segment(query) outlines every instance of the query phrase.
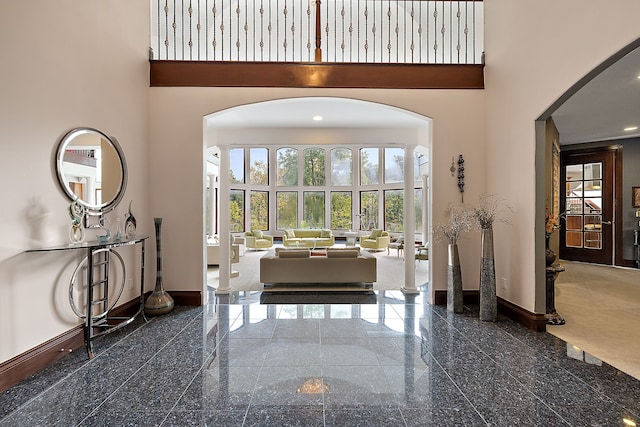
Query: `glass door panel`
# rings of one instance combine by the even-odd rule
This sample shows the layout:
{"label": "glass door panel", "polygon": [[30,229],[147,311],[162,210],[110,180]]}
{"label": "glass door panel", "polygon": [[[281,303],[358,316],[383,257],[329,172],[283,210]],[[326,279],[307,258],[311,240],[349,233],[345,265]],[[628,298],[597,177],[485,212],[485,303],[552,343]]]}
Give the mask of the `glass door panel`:
{"label": "glass door panel", "polygon": [[566,210],[565,245],[572,248],[601,249],[602,245],[601,227],[602,221],[602,179],[602,162],[601,162],[565,166],[566,200]]}

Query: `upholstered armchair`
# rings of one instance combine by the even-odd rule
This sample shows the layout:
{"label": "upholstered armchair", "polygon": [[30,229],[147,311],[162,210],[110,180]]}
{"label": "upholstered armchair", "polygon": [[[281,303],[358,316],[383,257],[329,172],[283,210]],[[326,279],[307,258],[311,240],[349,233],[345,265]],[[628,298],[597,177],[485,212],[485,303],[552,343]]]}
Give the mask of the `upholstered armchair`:
{"label": "upholstered armchair", "polygon": [[261,249],[270,249],[273,245],[273,236],[268,235],[264,234],[261,230],[252,230],[245,233],[246,247],[248,249],[252,249],[256,250]]}
{"label": "upholstered armchair", "polygon": [[376,251],[381,250],[388,249],[390,241],[390,236],[387,231],[374,229],[375,230],[371,230],[371,234],[367,236],[362,236],[360,239],[360,245],[362,248],[369,249]]}

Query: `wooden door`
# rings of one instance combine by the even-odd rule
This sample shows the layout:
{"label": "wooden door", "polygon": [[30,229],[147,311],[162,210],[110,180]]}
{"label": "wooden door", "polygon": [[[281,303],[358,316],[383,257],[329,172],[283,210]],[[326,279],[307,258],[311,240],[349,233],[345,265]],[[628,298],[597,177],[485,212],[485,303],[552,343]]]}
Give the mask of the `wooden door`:
{"label": "wooden door", "polygon": [[615,151],[607,149],[601,149],[597,151],[581,152],[562,152],[561,157],[561,179],[560,183],[561,193],[561,204],[564,208],[565,218],[561,223],[560,244],[560,259],[613,265],[613,241],[614,235],[613,230],[615,183],[614,179]]}

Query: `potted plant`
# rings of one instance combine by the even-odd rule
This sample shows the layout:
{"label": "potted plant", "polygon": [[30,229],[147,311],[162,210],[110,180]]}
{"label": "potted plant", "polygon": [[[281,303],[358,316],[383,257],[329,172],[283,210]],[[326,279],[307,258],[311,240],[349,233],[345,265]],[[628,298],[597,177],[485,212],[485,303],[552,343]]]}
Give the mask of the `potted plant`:
{"label": "potted plant", "polygon": [[463,287],[458,248],[458,241],[463,233],[469,231],[472,227],[472,220],[469,209],[466,205],[460,204],[449,204],[447,211],[448,221],[447,223],[436,225],[434,229],[434,235],[436,239],[448,242],[448,270],[447,293],[447,309],[455,313],[463,313]]}
{"label": "potted plant", "polygon": [[497,321],[497,305],[494,252],[493,243],[493,223],[498,222],[509,223],[505,216],[508,212],[512,212],[512,208],[506,204],[504,200],[496,195],[488,195],[484,194],[479,197],[479,204],[472,211],[476,224],[481,228],[482,248],[481,263],[480,286],[480,305],[479,316],[481,321]]}

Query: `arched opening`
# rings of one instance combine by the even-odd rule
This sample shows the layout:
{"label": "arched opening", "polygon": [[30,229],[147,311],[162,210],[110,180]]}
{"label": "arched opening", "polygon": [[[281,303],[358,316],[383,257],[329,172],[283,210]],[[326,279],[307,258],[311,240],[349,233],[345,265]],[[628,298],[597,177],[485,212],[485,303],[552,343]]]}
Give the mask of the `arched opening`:
{"label": "arched opening", "polygon": [[[551,247],[559,254],[566,271],[559,274],[553,287],[556,308],[560,316],[567,317],[567,325],[548,327],[549,332],[618,368],[637,377],[640,373],[640,367],[627,364],[624,359],[635,360],[635,351],[627,343],[638,342],[636,337],[615,338],[610,330],[634,332],[639,326],[627,323],[635,316],[625,316],[625,309],[634,309],[634,301],[639,301],[640,294],[629,293],[640,278],[635,258],[634,229],[639,229],[632,200],[632,187],[640,178],[640,173],[635,173],[640,156],[640,132],[637,128],[638,85],[640,81],[640,38],[623,48],[589,73],[565,92],[536,120],[536,165],[537,229],[545,229],[545,214],[565,216],[556,232],[551,233]],[[536,300],[543,308],[548,295],[543,257],[545,235],[541,232],[536,235],[537,261]],[[612,322],[593,321],[610,317]],[[596,257],[596,253],[607,250],[604,256]]]}
{"label": "arched opening", "polygon": [[[346,243],[350,232],[365,233],[373,228],[388,229],[391,238],[403,237],[410,244],[402,246],[405,262],[399,272],[405,276],[395,278],[406,292],[416,292],[416,266],[425,271],[426,279],[419,279],[418,287],[430,282],[428,259],[414,262],[416,251],[413,243],[428,244],[430,225],[430,194],[428,179],[430,173],[431,119],[408,111],[385,105],[353,99],[328,97],[304,97],[262,102],[236,107],[205,117],[205,154],[212,164],[208,178],[206,232],[217,237],[221,256],[232,240],[253,229],[259,229],[273,238],[275,246],[281,244],[286,228],[311,226],[330,229],[340,243]],[[229,292],[233,267],[221,262],[218,272],[218,292]],[[366,167],[377,167],[378,181],[365,181]],[[381,252],[401,262],[401,252],[386,247]],[[282,169],[295,158],[293,169]]]}

